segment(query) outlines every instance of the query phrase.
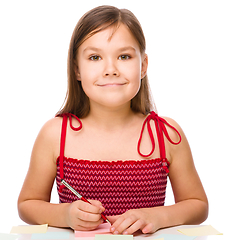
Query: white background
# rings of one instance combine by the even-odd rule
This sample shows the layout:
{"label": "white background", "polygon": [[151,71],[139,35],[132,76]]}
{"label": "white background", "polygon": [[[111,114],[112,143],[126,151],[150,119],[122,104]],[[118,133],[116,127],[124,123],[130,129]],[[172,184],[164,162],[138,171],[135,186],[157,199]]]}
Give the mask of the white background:
{"label": "white background", "polygon": [[[0,101],[1,105],[0,130],[0,232],[9,232],[12,226],[22,224],[17,212],[17,199],[29,165],[29,160],[33,144],[40,129],[47,120],[53,117],[63,103],[66,91],[67,73],[66,67],[68,46],[72,32],[78,20],[85,12],[98,5],[107,4],[131,10],[137,17],[141,23],[146,36],[149,59],[149,67],[148,74],[153,95],[160,115],[172,117],[181,125],[186,134],[191,146],[196,167],[200,176],[209,199],[210,207],[209,217],[205,224],[211,224],[220,231],[226,232],[225,217],[226,213],[225,200],[225,173],[226,169],[225,142],[226,133],[225,126],[226,116],[225,112],[226,66],[226,2],[218,0],[196,0],[184,1],[178,0],[122,1],[110,0],[80,1],[70,0],[12,1],[0,1]],[[170,187],[168,188],[166,204],[173,204],[174,200]],[[59,202],[55,188],[52,196],[53,202]]]}

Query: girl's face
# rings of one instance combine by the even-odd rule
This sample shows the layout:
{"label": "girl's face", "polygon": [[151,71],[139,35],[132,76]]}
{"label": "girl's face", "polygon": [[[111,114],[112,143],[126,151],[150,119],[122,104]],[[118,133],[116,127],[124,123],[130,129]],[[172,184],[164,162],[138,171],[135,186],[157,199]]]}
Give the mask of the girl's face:
{"label": "girl's face", "polygon": [[78,49],[77,61],[78,69],[76,70],[77,80],[81,81],[82,86],[84,91],[90,100],[90,107],[95,106],[103,106],[113,108],[122,106],[126,104],[129,105],[131,100],[137,93],[139,91],[141,80],[146,74],[147,66],[147,54],[142,55],[138,44],[131,33],[125,25],[121,24],[119,28],[114,32],[114,28],[110,27],[93,35],[93,36],[87,39]]}

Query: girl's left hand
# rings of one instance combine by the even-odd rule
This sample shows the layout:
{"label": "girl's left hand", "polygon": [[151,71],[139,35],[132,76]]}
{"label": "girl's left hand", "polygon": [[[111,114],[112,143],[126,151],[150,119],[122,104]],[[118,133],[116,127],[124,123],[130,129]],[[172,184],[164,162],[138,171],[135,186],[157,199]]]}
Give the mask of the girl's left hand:
{"label": "girl's left hand", "polygon": [[129,235],[134,233],[139,230],[140,230],[144,233],[153,233],[159,229],[160,227],[159,221],[160,223],[160,221],[158,212],[156,208],[152,208],[148,209],[144,209],[135,209],[129,210],[123,214],[119,216],[118,217],[113,224],[110,229],[110,231],[114,234],[125,234],[125,235],[129,234]]}

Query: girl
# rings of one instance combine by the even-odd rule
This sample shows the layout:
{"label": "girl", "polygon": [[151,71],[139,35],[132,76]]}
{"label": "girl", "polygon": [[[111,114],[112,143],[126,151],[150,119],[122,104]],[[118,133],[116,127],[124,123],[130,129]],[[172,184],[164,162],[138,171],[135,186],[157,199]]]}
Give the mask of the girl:
{"label": "girl", "polygon": [[[158,116],[154,111],[154,105],[150,95],[147,77],[148,58],[145,52],[145,39],[140,24],[136,18],[130,11],[109,6],[101,6],[90,11],[81,18],[74,31],[70,44],[68,60],[68,90],[65,105],[55,118],[47,122],[41,130],[35,142],[32,152],[30,166],[18,200],[18,209],[20,217],[27,223],[36,224],[48,223],[50,226],[67,227],[77,230],[91,230],[97,228],[103,221],[101,215],[102,211],[112,223],[111,230],[114,234],[131,234],[141,229],[143,233],[152,233],[162,228],[183,224],[199,224],[207,218],[208,212],[208,201],[194,165],[189,145],[183,132],[178,124],[172,119]],[[171,182],[175,198],[175,204],[171,206],[164,206],[167,177],[168,175]],[[79,200],[66,188],[60,183],[62,179],[66,181],[82,195],[90,200],[91,204]],[[61,204],[50,204],[51,191],[55,177]]]}

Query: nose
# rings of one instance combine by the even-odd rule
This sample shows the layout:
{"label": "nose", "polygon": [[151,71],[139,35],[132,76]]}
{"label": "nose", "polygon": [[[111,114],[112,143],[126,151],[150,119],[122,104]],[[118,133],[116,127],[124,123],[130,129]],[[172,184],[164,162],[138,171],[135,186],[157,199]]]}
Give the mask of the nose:
{"label": "nose", "polygon": [[112,60],[108,60],[107,62],[106,60],[104,71],[103,73],[104,77],[113,76],[119,76],[120,74],[119,75],[119,70],[118,70],[116,62]]}

